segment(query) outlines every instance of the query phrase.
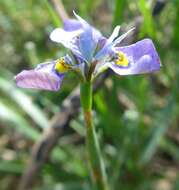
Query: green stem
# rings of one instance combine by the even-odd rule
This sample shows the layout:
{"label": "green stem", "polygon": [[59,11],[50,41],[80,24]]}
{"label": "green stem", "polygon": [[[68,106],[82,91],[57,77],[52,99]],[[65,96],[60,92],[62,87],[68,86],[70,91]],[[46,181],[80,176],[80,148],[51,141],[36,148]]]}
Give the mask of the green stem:
{"label": "green stem", "polygon": [[86,127],[86,145],[89,163],[92,180],[94,183],[96,190],[109,190],[107,183],[104,165],[100,151],[99,143],[97,137],[94,126],[92,122],[92,86],[91,82],[86,82],[81,84],[80,89],[81,102],[83,110]]}

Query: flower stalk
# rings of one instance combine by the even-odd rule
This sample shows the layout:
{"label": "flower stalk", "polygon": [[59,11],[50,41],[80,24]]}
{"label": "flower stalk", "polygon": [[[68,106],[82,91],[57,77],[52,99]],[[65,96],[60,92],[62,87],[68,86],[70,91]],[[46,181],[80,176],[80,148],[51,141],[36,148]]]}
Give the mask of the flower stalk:
{"label": "flower stalk", "polygon": [[81,102],[83,110],[85,123],[86,127],[86,145],[87,153],[90,169],[92,180],[94,184],[95,188],[95,190],[109,190],[108,186],[107,181],[104,164],[102,158],[102,156],[100,150],[99,144],[96,133],[93,123],[92,112],[92,83],[88,81],[87,82],[81,83],[80,90]]}
{"label": "flower stalk", "polygon": [[[14,77],[18,87],[43,90],[58,91],[64,78],[69,71],[75,72],[80,77],[81,83],[81,102],[83,110],[86,127],[86,146],[91,174],[91,176],[95,186],[95,190],[109,190],[106,177],[104,164],[102,158],[97,137],[92,118],[92,82],[100,73],[109,68],[119,75],[131,75],[149,73],[155,72],[159,70],[161,65],[159,56],[151,39],[144,39],[128,46],[120,46],[120,44],[133,30],[133,28],[119,37],[120,26],[116,26],[109,39],[102,35],[100,31],[99,31],[74,12],[76,19],[67,19],[65,16],[63,20],[64,28],[57,28],[52,31],[50,35],[50,39],[55,42],[60,43],[65,47],[71,51],[71,56],[67,54],[61,58],[40,64],[34,69],[24,70]],[[57,2],[56,0],[52,2]]]}

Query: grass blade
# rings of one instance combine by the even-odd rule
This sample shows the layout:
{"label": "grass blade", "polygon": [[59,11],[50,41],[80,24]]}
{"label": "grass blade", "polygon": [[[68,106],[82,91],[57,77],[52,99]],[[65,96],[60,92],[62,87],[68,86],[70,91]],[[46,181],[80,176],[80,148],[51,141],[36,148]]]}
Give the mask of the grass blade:
{"label": "grass blade", "polygon": [[9,125],[15,127],[15,129],[26,136],[30,139],[33,140],[37,140],[39,137],[40,136],[37,130],[33,129],[27,121],[22,117],[18,114],[16,110],[13,110],[8,106],[0,102],[0,119],[6,122],[9,122],[13,124],[14,125]]}
{"label": "grass blade", "polygon": [[115,0],[115,4],[114,8],[115,7],[113,15],[113,22],[112,24],[113,28],[117,25],[121,24],[123,20],[123,14],[125,9],[126,1],[127,0]]}
{"label": "grass blade", "polygon": [[24,111],[32,118],[34,122],[42,128],[44,128],[48,127],[48,120],[45,115],[40,109],[39,107],[34,104],[33,103],[30,97],[25,94],[18,89],[12,84],[7,80],[3,78],[0,77],[0,86],[1,90],[16,102],[22,109]]}
{"label": "grass blade", "polygon": [[144,37],[145,33],[146,34],[153,38],[155,37],[154,25],[152,16],[152,12],[149,5],[148,6],[148,2],[144,0],[139,0],[139,4],[138,5],[140,6],[138,6],[141,13],[142,13],[144,20],[144,21],[141,33],[141,35],[140,33],[141,37]]}
{"label": "grass blade", "polygon": [[174,117],[176,117],[175,110],[175,101],[172,99],[174,98],[170,98],[169,102],[168,100],[168,104],[163,110],[158,113],[156,121],[155,121],[153,126],[154,126],[150,137],[147,142],[146,146],[142,155],[142,157],[140,163],[144,164],[148,162],[151,158],[155,152],[161,140],[169,126],[170,126],[170,122],[174,120]]}

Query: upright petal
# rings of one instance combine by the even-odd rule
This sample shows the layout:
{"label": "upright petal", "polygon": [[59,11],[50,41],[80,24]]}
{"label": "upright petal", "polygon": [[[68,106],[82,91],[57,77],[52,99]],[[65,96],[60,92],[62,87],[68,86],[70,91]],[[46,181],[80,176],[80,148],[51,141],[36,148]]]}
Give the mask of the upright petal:
{"label": "upright petal", "polygon": [[18,87],[34,89],[38,89],[45,90],[55,91],[59,90],[61,83],[64,77],[64,74],[57,74],[55,70],[54,71],[54,66],[55,62],[54,61],[52,62],[43,64],[39,64],[34,70],[25,70],[19,73],[15,78],[16,83]]}
{"label": "upright petal", "polygon": [[118,44],[128,36],[135,28],[132,28],[126,32],[122,35],[118,37],[118,38],[114,40],[113,45],[114,46],[116,46]]}
{"label": "upright petal", "polygon": [[[73,19],[67,19],[64,21],[64,25],[63,27],[65,31],[73,31],[81,29],[83,29],[83,26],[79,20]],[[99,39],[104,38],[100,31],[95,28],[92,26],[91,26],[93,34],[93,40],[97,42],[98,42]]]}
{"label": "upright petal", "polygon": [[82,25],[78,20],[74,19],[68,19],[64,20],[63,24],[65,25],[63,27],[65,31],[73,31],[78,30],[82,28]]}
{"label": "upright petal", "polygon": [[125,75],[138,74],[154,72],[159,70],[160,68],[160,59],[157,53],[153,43],[152,40],[148,39],[145,39],[129,46],[120,47],[116,47],[115,51],[117,52],[121,52],[125,55],[129,62],[128,66],[120,66],[115,63],[116,62],[111,62],[108,66],[116,73],[120,75]]}
{"label": "upright petal", "polygon": [[113,42],[115,38],[119,35],[120,26],[116,26],[113,31],[111,35],[108,39],[108,43],[109,43]]}
{"label": "upright petal", "polygon": [[73,31],[65,31],[65,30],[61,28],[57,28],[53,30],[50,35],[50,39],[55,42],[60,43],[66,47],[67,48],[71,48],[72,44],[73,44],[74,38],[78,37],[83,31],[80,29]]}
{"label": "upright petal", "polygon": [[60,43],[65,47],[71,50],[76,56],[84,61],[89,62],[91,62],[94,53],[96,48],[99,41],[104,38],[100,32],[98,30],[91,26],[83,19],[74,12],[75,16],[76,16],[77,20],[73,19],[66,19],[64,22],[64,29],[60,28],[54,29],[50,35],[50,39],[53,41]]}
{"label": "upright petal", "polygon": [[112,34],[108,39],[106,43],[102,49],[96,54],[95,59],[99,60],[101,59],[105,60],[103,59],[107,59],[105,58],[108,57],[111,52],[111,49],[118,44],[125,38],[126,38],[129,33],[135,29],[133,28],[131,29],[122,35],[120,36],[116,39],[115,38],[117,37],[117,33],[118,33],[120,28],[118,25],[114,30]]}
{"label": "upright petal", "polygon": [[74,12],[74,14],[81,24],[82,24],[83,28],[83,32],[80,34],[79,39],[79,47],[80,51],[85,59],[86,61],[90,62],[92,59],[97,43],[94,41],[93,36],[93,30],[92,28],[87,22]]}
{"label": "upright petal", "polygon": [[78,57],[83,58],[83,56],[80,51],[78,45],[77,46],[78,37],[83,31],[84,30],[80,29],[72,31],[65,31],[65,30],[61,28],[57,28],[53,30],[50,35],[50,39],[55,42],[60,43],[65,47],[69,49]]}

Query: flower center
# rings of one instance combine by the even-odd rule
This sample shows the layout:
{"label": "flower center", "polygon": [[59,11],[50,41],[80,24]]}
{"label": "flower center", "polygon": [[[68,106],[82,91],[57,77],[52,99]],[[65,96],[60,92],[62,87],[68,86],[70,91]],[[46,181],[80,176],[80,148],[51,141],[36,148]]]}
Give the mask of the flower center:
{"label": "flower center", "polygon": [[69,65],[66,63],[64,58],[59,58],[61,59],[58,59],[55,65],[55,70],[60,73],[64,73],[68,71],[70,69],[70,65]]}
{"label": "flower center", "polygon": [[121,52],[117,52],[117,59],[115,60],[115,64],[119,66],[126,67],[129,65],[129,61],[124,53]]}

